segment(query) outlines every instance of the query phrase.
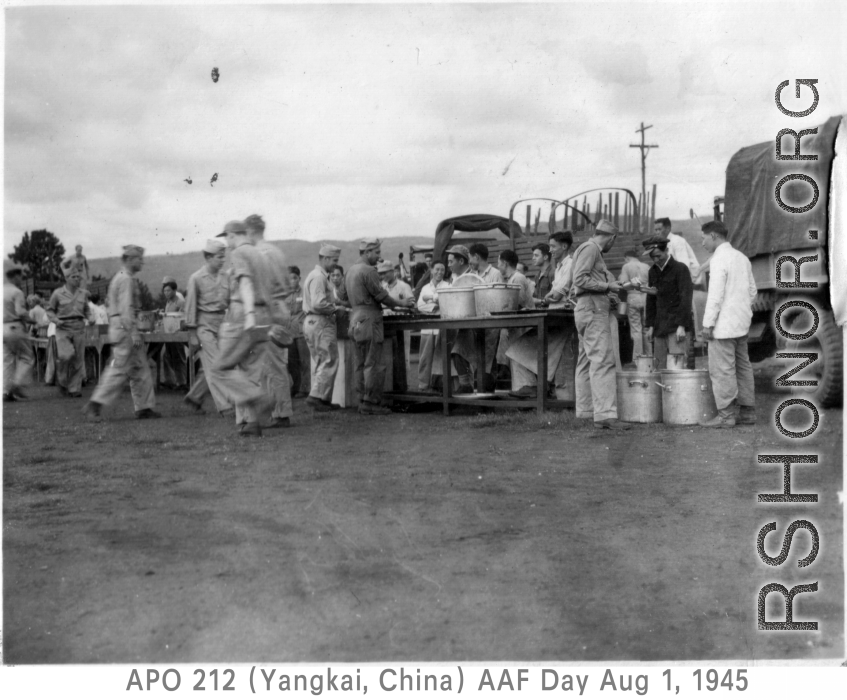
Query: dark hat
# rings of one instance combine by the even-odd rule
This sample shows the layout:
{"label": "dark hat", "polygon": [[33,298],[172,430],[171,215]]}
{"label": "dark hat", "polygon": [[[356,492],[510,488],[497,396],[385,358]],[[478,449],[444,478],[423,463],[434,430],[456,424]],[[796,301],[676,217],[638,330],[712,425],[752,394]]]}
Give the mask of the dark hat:
{"label": "dark hat", "polygon": [[446,251],[449,254],[457,255],[463,257],[466,262],[470,260],[470,255],[469,251],[467,247],[463,245],[455,245]]}
{"label": "dark hat", "polygon": [[647,253],[648,252],[655,248],[659,248],[661,250],[665,250],[667,246],[667,241],[664,237],[660,236],[652,236],[642,241],[642,245]]}

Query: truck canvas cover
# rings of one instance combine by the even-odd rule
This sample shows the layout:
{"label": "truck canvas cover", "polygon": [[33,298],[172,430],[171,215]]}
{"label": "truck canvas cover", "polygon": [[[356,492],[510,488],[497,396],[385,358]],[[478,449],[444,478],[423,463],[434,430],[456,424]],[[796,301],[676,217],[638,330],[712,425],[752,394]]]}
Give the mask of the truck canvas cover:
{"label": "truck canvas cover", "polygon": [[[817,128],[817,134],[803,136],[800,154],[805,155],[818,155],[818,160],[776,160],[775,140],[740,149],[730,160],[726,173],[725,216],[731,244],[749,257],[784,250],[826,246],[828,223],[828,210],[830,179],[836,133],[842,118],[836,115]],[[776,186],[783,177],[792,174],[803,174],[813,179],[818,187],[819,199],[812,209],[801,214],[791,213],[780,208],[775,197]],[[812,186],[805,181],[791,180],[781,187],[781,196],[784,204],[795,207],[803,207],[811,202],[813,194]],[[791,135],[783,136],[783,155],[794,155],[794,139]],[[809,238],[809,230],[818,230],[817,241]],[[801,127],[797,126],[795,130],[799,134]]]}

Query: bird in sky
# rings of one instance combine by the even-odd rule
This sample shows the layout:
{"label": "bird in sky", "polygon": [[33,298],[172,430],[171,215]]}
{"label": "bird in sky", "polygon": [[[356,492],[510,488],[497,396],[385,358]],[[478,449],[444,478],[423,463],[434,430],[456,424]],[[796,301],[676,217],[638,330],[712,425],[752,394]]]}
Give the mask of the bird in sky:
{"label": "bird in sky", "polygon": [[217,67],[213,67],[212,71],[211,72],[211,77],[214,83],[217,83],[219,79],[220,75],[219,71]]}
{"label": "bird in sky", "polygon": [[218,179],[218,173],[214,173],[210,181],[210,186],[214,186],[214,184]]}
{"label": "bird in sky", "polygon": [[191,176],[187,177],[189,178],[184,179],[185,182],[190,185],[193,183]]}

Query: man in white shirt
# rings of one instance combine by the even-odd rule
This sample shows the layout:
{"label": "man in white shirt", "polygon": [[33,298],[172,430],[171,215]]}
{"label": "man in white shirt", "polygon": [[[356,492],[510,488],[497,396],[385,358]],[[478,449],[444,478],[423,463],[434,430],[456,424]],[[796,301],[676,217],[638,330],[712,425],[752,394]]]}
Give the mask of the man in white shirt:
{"label": "man in white shirt", "polygon": [[503,279],[499,270],[488,263],[489,253],[488,247],[484,244],[478,242],[471,245],[468,250],[470,256],[469,261],[471,269],[474,272],[487,284],[502,283]]}
{"label": "man in white shirt", "polygon": [[709,341],[709,371],[718,412],[714,419],[700,424],[706,427],[727,428],[739,424],[755,424],[754,376],[747,349],[747,339],[752,317],[752,301],[757,293],[750,260],[727,242],[728,231],[721,222],[712,221],[702,225],[703,247],[711,253],[709,289],[703,321],[703,337]]}
{"label": "man in white shirt", "polygon": [[[431,391],[433,368],[433,361],[437,347],[438,331],[430,329],[421,330],[418,372],[418,390],[427,392]],[[417,304],[418,310],[424,313],[433,313],[438,306],[438,290],[451,287],[450,283],[444,280],[446,268],[443,262],[439,261],[431,265],[431,281],[422,287]]]}
{"label": "man in white shirt", "polygon": [[550,305],[562,306],[569,293],[571,284],[571,267],[573,259],[569,253],[573,243],[573,234],[569,231],[561,231],[552,233],[548,240],[552,261],[555,266],[555,272],[551,290],[545,295],[545,301]]}
{"label": "man in white shirt", "polygon": [[[388,260],[378,264],[377,271],[381,281],[381,285],[388,293],[390,297],[396,301],[414,300],[414,293],[410,286],[404,281],[397,278],[395,267]],[[393,358],[393,386],[395,391],[405,392],[407,388],[406,345],[408,333],[401,330],[396,330]]]}

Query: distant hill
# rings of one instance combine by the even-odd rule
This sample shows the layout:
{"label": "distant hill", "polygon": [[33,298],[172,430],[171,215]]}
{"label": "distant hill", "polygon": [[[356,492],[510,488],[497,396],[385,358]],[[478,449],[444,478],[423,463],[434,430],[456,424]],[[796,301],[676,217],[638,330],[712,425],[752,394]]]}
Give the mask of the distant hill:
{"label": "distant hill", "polygon": [[[152,292],[156,295],[165,276],[173,276],[177,281],[179,289],[185,289],[188,277],[203,265],[203,254],[199,252],[171,255],[146,255],[144,268],[138,276],[149,286]],[[283,251],[289,264],[298,266],[304,275],[316,265],[320,243],[297,239],[281,241],[270,240]],[[404,262],[409,266],[409,245],[425,245],[432,244],[433,238],[417,237],[397,237],[384,239],[382,246],[383,257],[396,263],[400,252],[404,252]],[[89,260],[90,271],[92,275],[101,275],[108,278],[120,269],[120,259],[116,257]],[[346,269],[358,258],[358,240],[352,241],[326,241],[341,248],[340,264]]]}
{"label": "distant hill", "polygon": [[[172,255],[145,255],[145,265],[138,277],[150,287],[154,295],[158,294],[164,276],[174,276],[180,289],[184,289],[189,276],[203,265],[202,253],[198,252]],[[304,276],[317,262],[317,254],[320,243],[295,239],[282,241],[276,240],[269,241],[282,249],[290,265],[297,265]],[[412,237],[396,237],[383,239],[382,250],[383,257],[396,263],[400,252],[404,253],[404,262],[409,266],[409,249],[411,245],[431,246],[435,237],[416,236]],[[683,235],[692,247],[699,261],[703,261],[709,256],[701,244],[700,226],[695,219],[672,220],[672,231]],[[116,257],[89,260],[91,275],[101,275],[108,278],[120,269],[120,259]],[[358,258],[358,240],[350,241],[327,241],[341,248],[340,264],[346,269]],[[497,231],[475,234],[456,233],[457,238],[466,236],[500,238],[502,234]]]}

